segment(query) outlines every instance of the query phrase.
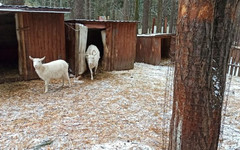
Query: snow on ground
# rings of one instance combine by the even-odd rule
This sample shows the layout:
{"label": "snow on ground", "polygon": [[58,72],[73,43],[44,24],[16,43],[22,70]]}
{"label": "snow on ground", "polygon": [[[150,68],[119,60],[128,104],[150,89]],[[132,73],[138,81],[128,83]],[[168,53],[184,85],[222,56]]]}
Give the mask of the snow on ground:
{"label": "snow on ground", "polygon": [[[227,95],[229,95],[226,99],[227,105],[226,109],[224,106],[223,111],[223,115],[224,113],[223,120],[223,124],[222,126],[223,130],[223,134],[221,138],[219,140],[224,142],[220,143],[221,149],[228,150],[235,150],[240,149],[240,102],[240,77],[232,76],[233,77],[228,76],[227,81],[226,88],[228,88],[230,84],[230,90],[226,89]],[[226,103],[223,105],[226,106]]]}
{"label": "snow on ground", "polygon": [[[108,150],[115,149],[124,150],[145,149],[143,150],[162,149],[166,148],[168,135],[168,126],[171,116],[171,103],[169,100],[169,85],[172,85],[171,80],[172,73],[168,73],[170,66],[154,66],[141,63],[136,63],[133,70],[106,72],[98,73],[92,82],[89,75],[80,80],[70,79],[73,84],[70,88],[66,86],[62,88],[60,81],[53,81],[49,88],[49,92],[43,95],[43,81],[37,80],[0,84],[0,149],[80,149],[99,150],[103,149]],[[231,91],[229,95],[228,105],[225,117],[223,140],[221,149],[235,149],[240,147],[240,114],[239,107],[240,93],[239,88],[240,82],[240,78],[236,77],[232,81]]]}

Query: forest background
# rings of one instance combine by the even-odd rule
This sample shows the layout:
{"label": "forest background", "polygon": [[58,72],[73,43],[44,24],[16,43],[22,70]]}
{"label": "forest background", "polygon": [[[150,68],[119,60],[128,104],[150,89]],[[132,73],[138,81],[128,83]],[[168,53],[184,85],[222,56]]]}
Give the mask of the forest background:
{"label": "forest background", "polygon": [[5,5],[24,5],[38,7],[62,7],[71,8],[71,14],[66,14],[65,19],[99,19],[99,16],[102,16],[108,20],[119,20],[138,21],[138,28],[141,29],[141,33],[151,33],[162,32],[175,33],[175,28],[176,24],[178,0],[0,0],[1,3]]}

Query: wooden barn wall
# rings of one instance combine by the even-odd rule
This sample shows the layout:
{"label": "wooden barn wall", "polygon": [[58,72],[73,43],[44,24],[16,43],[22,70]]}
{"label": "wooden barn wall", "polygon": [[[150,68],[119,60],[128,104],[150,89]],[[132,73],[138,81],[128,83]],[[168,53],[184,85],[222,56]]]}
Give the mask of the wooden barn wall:
{"label": "wooden barn wall", "polygon": [[[138,36],[137,39],[136,58],[136,62],[142,62],[154,65],[159,65],[161,61],[162,58],[171,58],[174,53],[174,41],[171,42],[171,40],[175,40],[173,34],[166,34],[162,35],[158,35]],[[172,47],[172,51],[170,51],[171,45]]]}
{"label": "wooden barn wall", "polygon": [[102,63],[103,70],[107,71],[111,71],[113,67],[112,66],[111,64],[113,63],[112,54],[113,54],[112,45],[112,29],[113,27],[111,23],[106,23],[105,27],[106,26],[105,32],[106,30],[106,38],[105,42],[106,42],[104,45],[104,53]]}
{"label": "wooden barn wall", "polygon": [[137,45],[136,58],[136,62],[142,62],[154,65],[158,65],[160,63],[161,59],[161,40],[163,40],[159,37],[151,37],[145,36],[147,37],[138,37],[137,40]]}
{"label": "wooden barn wall", "polygon": [[65,25],[66,45],[66,59],[69,64],[69,68],[71,69],[73,74],[75,74],[75,69],[76,71],[75,64],[75,49],[76,43],[75,45],[76,41],[75,43],[76,38],[75,33],[76,32],[75,29],[75,24],[71,23],[67,23],[69,24]]}
{"label": "wooden barn wall", "polygon": [[[102,69],[106,71],[121,70],[126,70],[134,68],[134,64],[136,55],[136,43],[137,39],[136,34],[136,22],[101,22],[95,21],[97,22],[91,21],[67,21],[67,23],[79,23],[83,24],[89,28],[105,30],[106,38],[104,41],[106,41],[106,44],[103,44],[104,49],[103,56],[101,64],[102,64]],[[66,40],[70,39],[67,42],[67,51],[69,51],[68,48],[69,49],[74,49],[73,48],[74,42],[75,40],[72,32],[71,29],[67,29],[67,31],[70,37],[67,36]],[[67,54],[69,58],[73,58],[73,54],[69,54],[71,53],[72,50]],[[73,59],[69,62],[74,61]]]}
{"label": "wooden barn wall", "polygon": [[129,23],[125,22],[117,23],[119,22],[115,22],[110,25],[111,27],[111,31],[109,32],[107,28],[107,44],[110,50],[108,57],[111,60],[107,61],[109,66],[106,68],[109,68],[109,71],[116,70],[126,70],[134,68],[134,64],[136,55],[136,39],[137,41],[136,32],[136,23]]}
{"label": "wooden barn wall", "polygon": [[64,20],[64,16],[63,14],[41,13],[20,13],[18,14],[19,20],[19,25],[20,25],[18,30],[21,30],[20,33],[23,34],[20,38],[22,41],[21,49],[25,49],[22,55],[26,55],[27,56],[22,56],[23,60],[22,63],[25,63],[27,71],[25,71],[25,75],[26,73],[28,79],[36,78],[37,76],[33,67],[32,62],[28,57],[29,55],[33,57],[41,57],[46,56],[46,58],[44,62],[49,62],[58,59],[64,59],[66,58],[65,49],[65,41]]}

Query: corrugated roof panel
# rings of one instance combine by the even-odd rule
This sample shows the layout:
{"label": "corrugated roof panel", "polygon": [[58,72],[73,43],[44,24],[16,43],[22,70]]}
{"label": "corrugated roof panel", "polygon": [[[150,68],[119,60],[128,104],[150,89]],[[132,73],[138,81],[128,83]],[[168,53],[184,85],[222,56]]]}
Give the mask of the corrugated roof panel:
{"label": "corrugated roof panel", "polygon": [[68,8],[59,8],[43,7],[31,7],[23,5],[1,5],[0,8],[0,12],[31,12],[46,13],[70,13],[70,9]]}
{"label": "corrugated roof panel", "polygon": [[66,22],[103,22],[103,23],[107,22],[122,23],[137,23],[140,21],[128,20],[101,20],[89,19],[91,20],[85,19],[75,19],[71,20],[66,20]]}

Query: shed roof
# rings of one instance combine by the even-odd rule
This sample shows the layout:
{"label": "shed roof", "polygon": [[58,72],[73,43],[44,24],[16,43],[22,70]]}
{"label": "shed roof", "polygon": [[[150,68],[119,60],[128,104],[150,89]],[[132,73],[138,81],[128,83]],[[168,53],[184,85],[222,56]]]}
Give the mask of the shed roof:
{"label": "shed roof", "polygon": [[80,19],[74,19],[72,20],[67,20],[64,22],[69,23],[79,23],[83,24],[89,28],[96,29],[102,29],[106,28],[106,24],[108,23],[113,24],[119,24],[123,23],[134,24],[138,23],[138,21],[120,20],[96,20]]}
{"label": "shed roof", "polygon": [[139,23],[139,21],[131,20],[99,20],[91,19],[93,20],[83,19],[74,19],[72,20],[66,20],[66,22],[86,22],[99,23],[97,22],[101,23],[105,23],[107,22],[114,23]]}
{"label": "shed roof", "polygon": [[154,34],[138,34],[137,37],[169,37],[174,36],[177,34],[171,33],[156,33]]}
{"label": "shed roof", "polygon": [[33,7],[22,5],[1,5],[0,8],[0,12],[28,12],[45,13],[70,13],[70,9],[68,8],[61,8],[39,7]]}

